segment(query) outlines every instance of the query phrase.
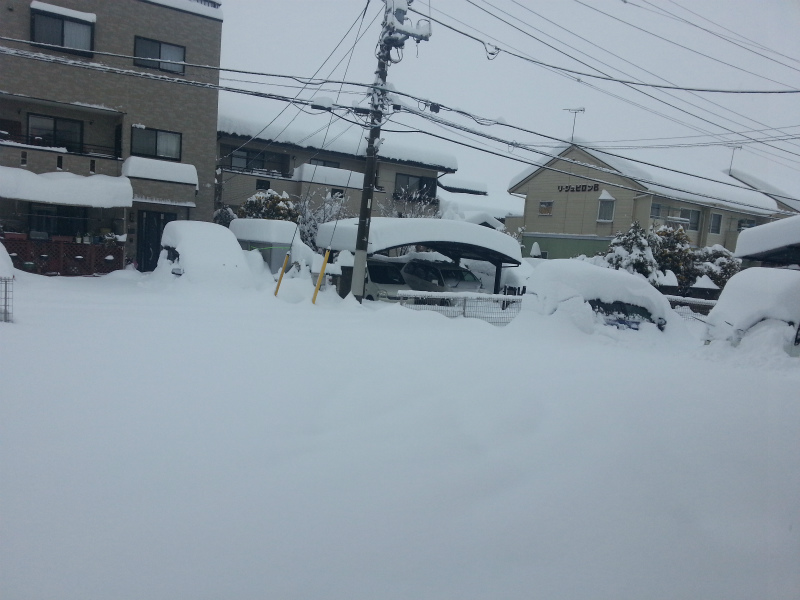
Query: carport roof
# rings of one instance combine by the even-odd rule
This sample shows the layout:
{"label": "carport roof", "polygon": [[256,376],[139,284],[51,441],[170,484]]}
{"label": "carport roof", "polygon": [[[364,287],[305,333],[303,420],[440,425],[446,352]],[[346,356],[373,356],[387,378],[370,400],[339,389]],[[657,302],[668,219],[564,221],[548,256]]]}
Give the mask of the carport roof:
{"label": "carport roof", "polygon": [[[519,265],[522,260],[519,243],[512,237],[489,228],[467,222],[425,218],[394,218],[376,217],[371,220],[368,248],[368,255],[404,246],[421,245],[450,257],[486,261],[495,264],[506,264]],[[317,246],[339,251],[344,250],[355,252],[358,223],[358,219],[346,219],[320,225],[316,239]]]}

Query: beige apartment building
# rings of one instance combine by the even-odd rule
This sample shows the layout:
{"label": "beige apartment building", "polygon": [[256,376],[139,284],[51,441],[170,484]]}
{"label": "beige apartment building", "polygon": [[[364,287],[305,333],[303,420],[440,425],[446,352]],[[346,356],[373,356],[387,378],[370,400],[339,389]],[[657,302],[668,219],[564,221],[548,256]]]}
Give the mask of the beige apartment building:
{"label": "beige apartment building", "polygon": [[[338,137],[336,132],[327,135],[307,136],[300,132],[300,126],[262,131],[264,123],[246,123],[225,115],[220,115],[218,138],[219,163],[222,169],[222,202],[236,209],[259,190],[270,189],[280,194],[286,193],[293,201],[309,201],[316,206],[328,196],[344,198],[340,213],[330,218],[358,216],[361,200],[365,165],[364,144],[359,144],[363,131],[354,128],[347,136]],[[454,156],[398,146],[391,140],[380,147],[372,216],[420,216],[438,211],[437,190],[439,175],[457,171],[457,163]]]}
{"label": "beige apartment building", "polygon": [[161,231],[167,222],[177,219],[210,220],[214,209],[218,91],[174,81],[218,84],[218,71],[179,63],[219,66],[222,23],[220,4],[209,0],[3,0],[0,29],[0,75],[0,219],[7,247],[23,268],[37,272],[81,273],[113,270],[126,260],[145,272],[154,268],[159,255]]}
{"label": "beige apartment building", "polygon": [[[744,190],[741,182],[719,172],[714,178],[724,182],[729,179],[733,186],[695,179],[668,172],[647,170],[639,163],[570,145],[544,163],[534,166],[522,173],[510,183],[509,193],[525,196],[524,216],[506,219],[507,228],[512,232],[524,227],[523,237],[526,256],[535,241],[546,258],[566,258],[603,251],[617,232],[627,230],[635,220],[646,228],[652,225],[682,226],[693,244],[700,247],[720,244],[733,252],[740,230],[770,221],[781,211],[791,210],[774,199],[752,189]],[[605,169],[600,172],[587,164]]]}

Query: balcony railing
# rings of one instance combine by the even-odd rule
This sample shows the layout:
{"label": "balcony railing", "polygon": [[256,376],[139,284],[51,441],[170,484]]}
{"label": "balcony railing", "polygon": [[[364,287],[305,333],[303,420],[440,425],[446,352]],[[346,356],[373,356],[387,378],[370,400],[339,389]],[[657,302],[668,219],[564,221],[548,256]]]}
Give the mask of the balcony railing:
{"label": "balcony railing", "polygon": [[74,154],[78,154],[102,158],[121,158],[120,154],[115,148],[98,145],[82,143],[77,143],[69,141],[49,140],[38,136],[18,135],[10,134],[6,132],[0,132],[0,144],[10,142],[14,144],[18,144],[36,149],[58,151]]}
{"label": "balcony railing", "polygon": [[10,235],[6,233],[6,239],[0,239],[12,259],[14,267],[21,270],[44,275],[84,276],[107,273],[124,267],[124,246],[120,243],[107,244],[99,243],[77,243],[57,237],[48,240],[10,239]]}

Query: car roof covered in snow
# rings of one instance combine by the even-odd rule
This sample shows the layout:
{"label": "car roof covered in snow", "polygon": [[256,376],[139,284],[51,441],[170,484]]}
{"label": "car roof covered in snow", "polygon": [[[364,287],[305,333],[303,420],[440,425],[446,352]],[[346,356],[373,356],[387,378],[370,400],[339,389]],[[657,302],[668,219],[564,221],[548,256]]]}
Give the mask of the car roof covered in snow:
{"label": "car roof covered in snow", "polygon": [[800,215],[798,215],[743,230],[737,240],[735,256],[741,258],[748,258],[756,260],[768,260],[772,262],[781,262],[785,264],[800,263]]}

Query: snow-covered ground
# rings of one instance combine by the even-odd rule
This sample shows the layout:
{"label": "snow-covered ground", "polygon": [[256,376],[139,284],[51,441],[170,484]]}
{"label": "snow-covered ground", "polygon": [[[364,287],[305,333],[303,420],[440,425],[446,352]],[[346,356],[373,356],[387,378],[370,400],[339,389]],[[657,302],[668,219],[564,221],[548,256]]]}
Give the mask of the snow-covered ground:
{"label": "snow-covered ground", "polygon": [[0,325],[0,597],[10,600],[166,600],[207,598],[254,599],[577,599],[797,599],[800,595],[800,363],[779,350],[756,344],[702,346],[700,324],[621,331],[592,323],[580,306],[541,315],[527,296],[521,314],[507,327],[404,309],[396,305],[341,300],[329,289],[311,305],[312,282],[300,277],[285,280],[277,299],[269,277],[243,290],[124,270],[101,278],[44,278],[15,271],[14,323]]}

